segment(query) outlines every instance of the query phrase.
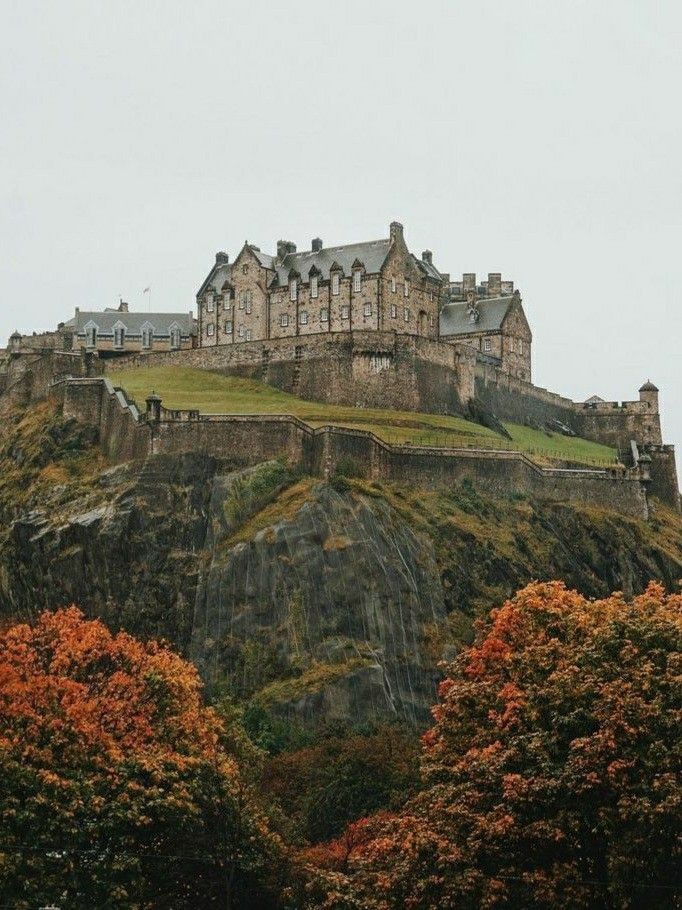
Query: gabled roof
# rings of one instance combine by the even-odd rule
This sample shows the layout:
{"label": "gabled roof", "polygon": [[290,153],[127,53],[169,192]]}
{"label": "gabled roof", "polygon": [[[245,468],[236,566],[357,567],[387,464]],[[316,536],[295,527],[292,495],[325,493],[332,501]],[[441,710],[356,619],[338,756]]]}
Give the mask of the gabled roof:
{"label": "gabled roof", "polygon": [[298,272],[306,280],[312,267],[316,266],[319,275],[324,279],[329,279],[331,266],[336,262],[341,267],[345,276],[350,275],[356,259],[363,263],[367,274],[376,274],[381,270],[389,251],[391,243],[390,239],[379,240],[334,247],[324,248],[318,252],[308,251],[288,254],[276,267],[276,282],[281,285],[287,284],[290,271]]}
{"label": "gabled roof", "polygon": [[231,264],[223,262],[214,264],[197,293],[197,297],[201,296],[210,287],[219,294],[224,283],[231,280]]}
{"label": "gabled roof", "polygon": [[158,337],[170,336],[170,329],[175,324],[180,330],[182,335],[187,336],[191,335],[194,327],[194,318],[188,313],[136,313],[132,312],[124,313],[114,311],[79,311],[73,321],[75,331],[79,334],[83,334],[87,324],[95,324],[99,335],[113,335],[114,325],[122,325],[128,335],[140,335],[143,327],[148,324],[153,328],[154,334]]}
{"label": "gabled roof", "polygon": [[440,316],[440,336],[474,334],[478,333],[499,331],[512,305],[518,298],[510,297],[484,299],[476,301],[479,314],[479,320],[472,323],[468,310],[468,304],[460,302],[445,304],[442,308]]}
{"label": "gabled roof", "polygon": [[417,258],[414,254],[411,254],[414,261],[418,268],[429,277],[439,281],[443,280],[441,274],[432,263],[425,260]]}

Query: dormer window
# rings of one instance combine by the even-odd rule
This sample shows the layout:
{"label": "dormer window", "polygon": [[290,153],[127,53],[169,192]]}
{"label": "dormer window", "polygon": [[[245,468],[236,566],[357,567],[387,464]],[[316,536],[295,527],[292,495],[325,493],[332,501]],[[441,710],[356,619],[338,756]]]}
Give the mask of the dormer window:
{"label": "dormer window", "polygon": [[95,348],[97,343],[97,326],[93,324],[87,326],[85,330],[86,340],[86,346],[89,348]]}
{"label": "dormer window", "polygon": [[353,273],[353,292],[360,292],[362,283],[362,272],[356,269]]}
{"label": "dormer window", "polygon": [[310,275],[310,294],[311,298],[317,298],[319,293],[318,288],[318,275]]}
{"label": "dormer window", "polygon": [[298,284],[296,279],[292,278],[289,283],[290,295],[290,301],[296,301],[297,297],[298,289]]}
{"label": "dormer window", "polygon": [[121,325],[116,325],[114,328],[114,346],[117,348],[123,348],[125,339],[125,327]]}
{"label": "dormer window", "polygon": [[170,330],[170,343],[171,349],[176,350],[180,348],[181,344],[181,334],[180,330],[178,326],[173,326]]}
{"label": "dormer window", "polygon": [[149,325],[145,325],[142,329],[142,345],[144,349],[150,349],[153,345],[153,328]]}
{"label": "dormer window", "polygon": [[339,295],[340,289],[340,277],[338,271],[332,274],[331,281],[332,295]]}

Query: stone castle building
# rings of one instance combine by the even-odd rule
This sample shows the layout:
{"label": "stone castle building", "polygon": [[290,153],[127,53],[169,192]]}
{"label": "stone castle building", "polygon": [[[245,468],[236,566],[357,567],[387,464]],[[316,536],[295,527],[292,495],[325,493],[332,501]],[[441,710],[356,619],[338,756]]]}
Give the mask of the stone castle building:
{"label": "stone castle building", "polygon": [[477,285],[475,275],[465,274],[462,282],[450,282],[450,275],[435,268],[431,251],[425,250],[418,259],[407,247],[401,223],[392,222],[386,239],[325,248],[320,238],[313,239],[310,250],[298,252],[294,242],[279,240],[276,255],[263,253],[259,247],[245,243],[233,264],[225,252],[216,253],[216,261],[197,293],[199,347],[207,347],[326,333],[380,331],[467,344],[508,374],[530,381],[532,335],[518,294],[510,281],[502,281],[500,274],[490,274],[487,282]]}

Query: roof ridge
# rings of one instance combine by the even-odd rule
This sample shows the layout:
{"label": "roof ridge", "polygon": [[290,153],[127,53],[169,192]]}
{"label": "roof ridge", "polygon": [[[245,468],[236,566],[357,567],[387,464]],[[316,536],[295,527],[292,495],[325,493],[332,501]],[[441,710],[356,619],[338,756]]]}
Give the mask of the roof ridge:
{"label": "roof ridge", "polygon": [[318,255],[321,253],[341,250],[356,246],[364,246],[372,244],[377,244],[390,242],[390,238],[379,238],[379,239],[367,241],[359,241],[335,246],[325,247],[317,251],[315,250],[302,250],[287,254],[287,256],[310,255]]}

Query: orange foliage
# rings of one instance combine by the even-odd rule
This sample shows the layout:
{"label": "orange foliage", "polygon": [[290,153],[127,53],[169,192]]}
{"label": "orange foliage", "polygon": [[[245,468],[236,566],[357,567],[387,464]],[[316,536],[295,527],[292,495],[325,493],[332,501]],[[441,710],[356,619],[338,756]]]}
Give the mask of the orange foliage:
{"label": "orange foliage", "polygon": [[682,704],[681,674],[682,598],[654,584],[629,603],[619,593],[600,601],[589,601],[560,583],[530,585],[492,614],[490,625],[480,627],[477,641],[455,660],[439,690],[441,701],[433,710],[435,725],[423,738],[423,772],[427,786],[397,815],[363,821],[363,838],[344,851],[343,838],[307,858],[319,868],[309,887],[310,906],[333,908],[532,907],[670,908],[678,906],[680,857],[679,820],[682,815],[679,738]]}

